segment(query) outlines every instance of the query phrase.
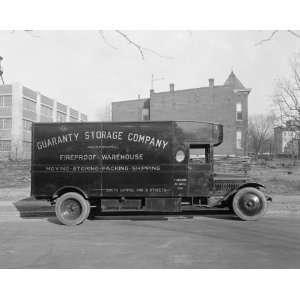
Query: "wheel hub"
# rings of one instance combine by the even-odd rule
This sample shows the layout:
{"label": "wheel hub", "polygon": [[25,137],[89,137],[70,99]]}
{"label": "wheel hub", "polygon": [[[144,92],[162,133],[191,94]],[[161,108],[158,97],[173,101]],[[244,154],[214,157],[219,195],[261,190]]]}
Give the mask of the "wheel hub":
{"label": "wheel hub", "polygon": [[260,198],[255,194],[250,193],[246,193],[246,194],[242,196],[239,202],[239,207],[240,209],[245,215],[252,216],[258,213],[259,213],[262,208],[262,202]]}
{"label": "wheel hub", "polygon": [[65,219],[70,220],[74,220],[78,218],[81,214],[82,212],[82,208],[79,202],[75,199],[66,199],[61,208],[62,214]]}

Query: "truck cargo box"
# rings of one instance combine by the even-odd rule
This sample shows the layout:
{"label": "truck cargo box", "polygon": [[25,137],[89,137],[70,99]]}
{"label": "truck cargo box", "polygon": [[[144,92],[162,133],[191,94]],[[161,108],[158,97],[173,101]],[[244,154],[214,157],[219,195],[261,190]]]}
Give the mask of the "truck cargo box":
{"label": "truck cargo box", "polygon": [[[164,197],[183,196],[189,194],[188,180],[189,172],[188,167],[189,145],[196,144],[219,145],[222,141],[223,135],[222,126],[217,124],[183,121],[166,121],[162,122],[98,122],[76,123],[34,123],[32,130],[32,171],[31,194],[38,198],[50,198],[59,195],[61,189],[76,187],[88,198],[124,196]],[[185,157],[180,161],[176,160],[177,153],[182,153]]]}

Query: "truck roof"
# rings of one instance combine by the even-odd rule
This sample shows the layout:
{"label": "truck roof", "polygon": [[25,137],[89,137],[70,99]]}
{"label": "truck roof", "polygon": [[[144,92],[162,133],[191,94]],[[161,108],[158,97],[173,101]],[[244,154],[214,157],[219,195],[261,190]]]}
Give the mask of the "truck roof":
{"label": "truck roof", "polygon": [[90,123],[160,123],[179,122],[186,122],[195,123],[206,124],[219,125],[223,126],[223,125],[217,122],[200,121],[188,120],[149,120],[143,121],[139,120],[135,121],[100,121],[94,120],[96,121],[91,121],[73,122],[34,122],[34,121],[31,123],[36,124],[50,124],[65,123],[70,124],[75,123],[73,124]]}

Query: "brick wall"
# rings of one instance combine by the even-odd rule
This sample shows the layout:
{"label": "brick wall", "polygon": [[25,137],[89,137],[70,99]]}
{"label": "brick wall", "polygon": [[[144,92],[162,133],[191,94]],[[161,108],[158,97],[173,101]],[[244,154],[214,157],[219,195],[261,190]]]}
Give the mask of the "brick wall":
{"label": "brick wall", "polygon": [[[151,120],[183,120],[208,121],[220,123],[224,126],[224,142],[215,149],[216,153],[229,154],[237,153],[236,146],[236,132],[237,128],[236,119],[236,108],[237,96],[230,87],[216,86],[209,88],[203,88],[184,90],[174,92],[152,93],[150,105],[150,116]],[[245,136],[244,123],[239,125],[243,132],[242,136]]]}
{"label": "brick wall", "polygon": [[142,110],[144,103],[145,99],[140,99],[136,100],[132,100],[119,102],[112,102],[112,121],[141,121],[142,119]]}
{"label": "brick wall", "polygon": [[[173,84],[170,85],[170,90],[166,92],[158,92],[150,91],[150,120],[183,120],[204,121],[220,123],[224,126],[224,142],[219,146],[215,148],[216,154],[226,154],[247,155],[248,109],[248,95],[250,91],[244,87],[232,72],[224,85],[215,86],[212,78],[210,81],[210,86],[208,87],[180,90],[176,90]],[[146,99],[131,100],[112,103],[112,121],[133,121],[142,120],[142,109]],[[237,149],[236,133],[239,129],[242,133],[242,149]],[[237,120],[236,113],[236,104],[241,102],[242,108],[242,120]]]}

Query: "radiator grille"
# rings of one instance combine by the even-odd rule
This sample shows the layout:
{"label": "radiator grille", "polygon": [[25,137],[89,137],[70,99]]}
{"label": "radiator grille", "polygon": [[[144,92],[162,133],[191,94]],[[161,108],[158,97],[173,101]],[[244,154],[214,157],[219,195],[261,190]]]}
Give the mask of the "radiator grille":
{"label": "radiator grille", "polygon": [[215,188],[217,191],[221,191],[228,192],[239,187],[240,183],[234,183],[222,182],[219,182],[215,183]]}

